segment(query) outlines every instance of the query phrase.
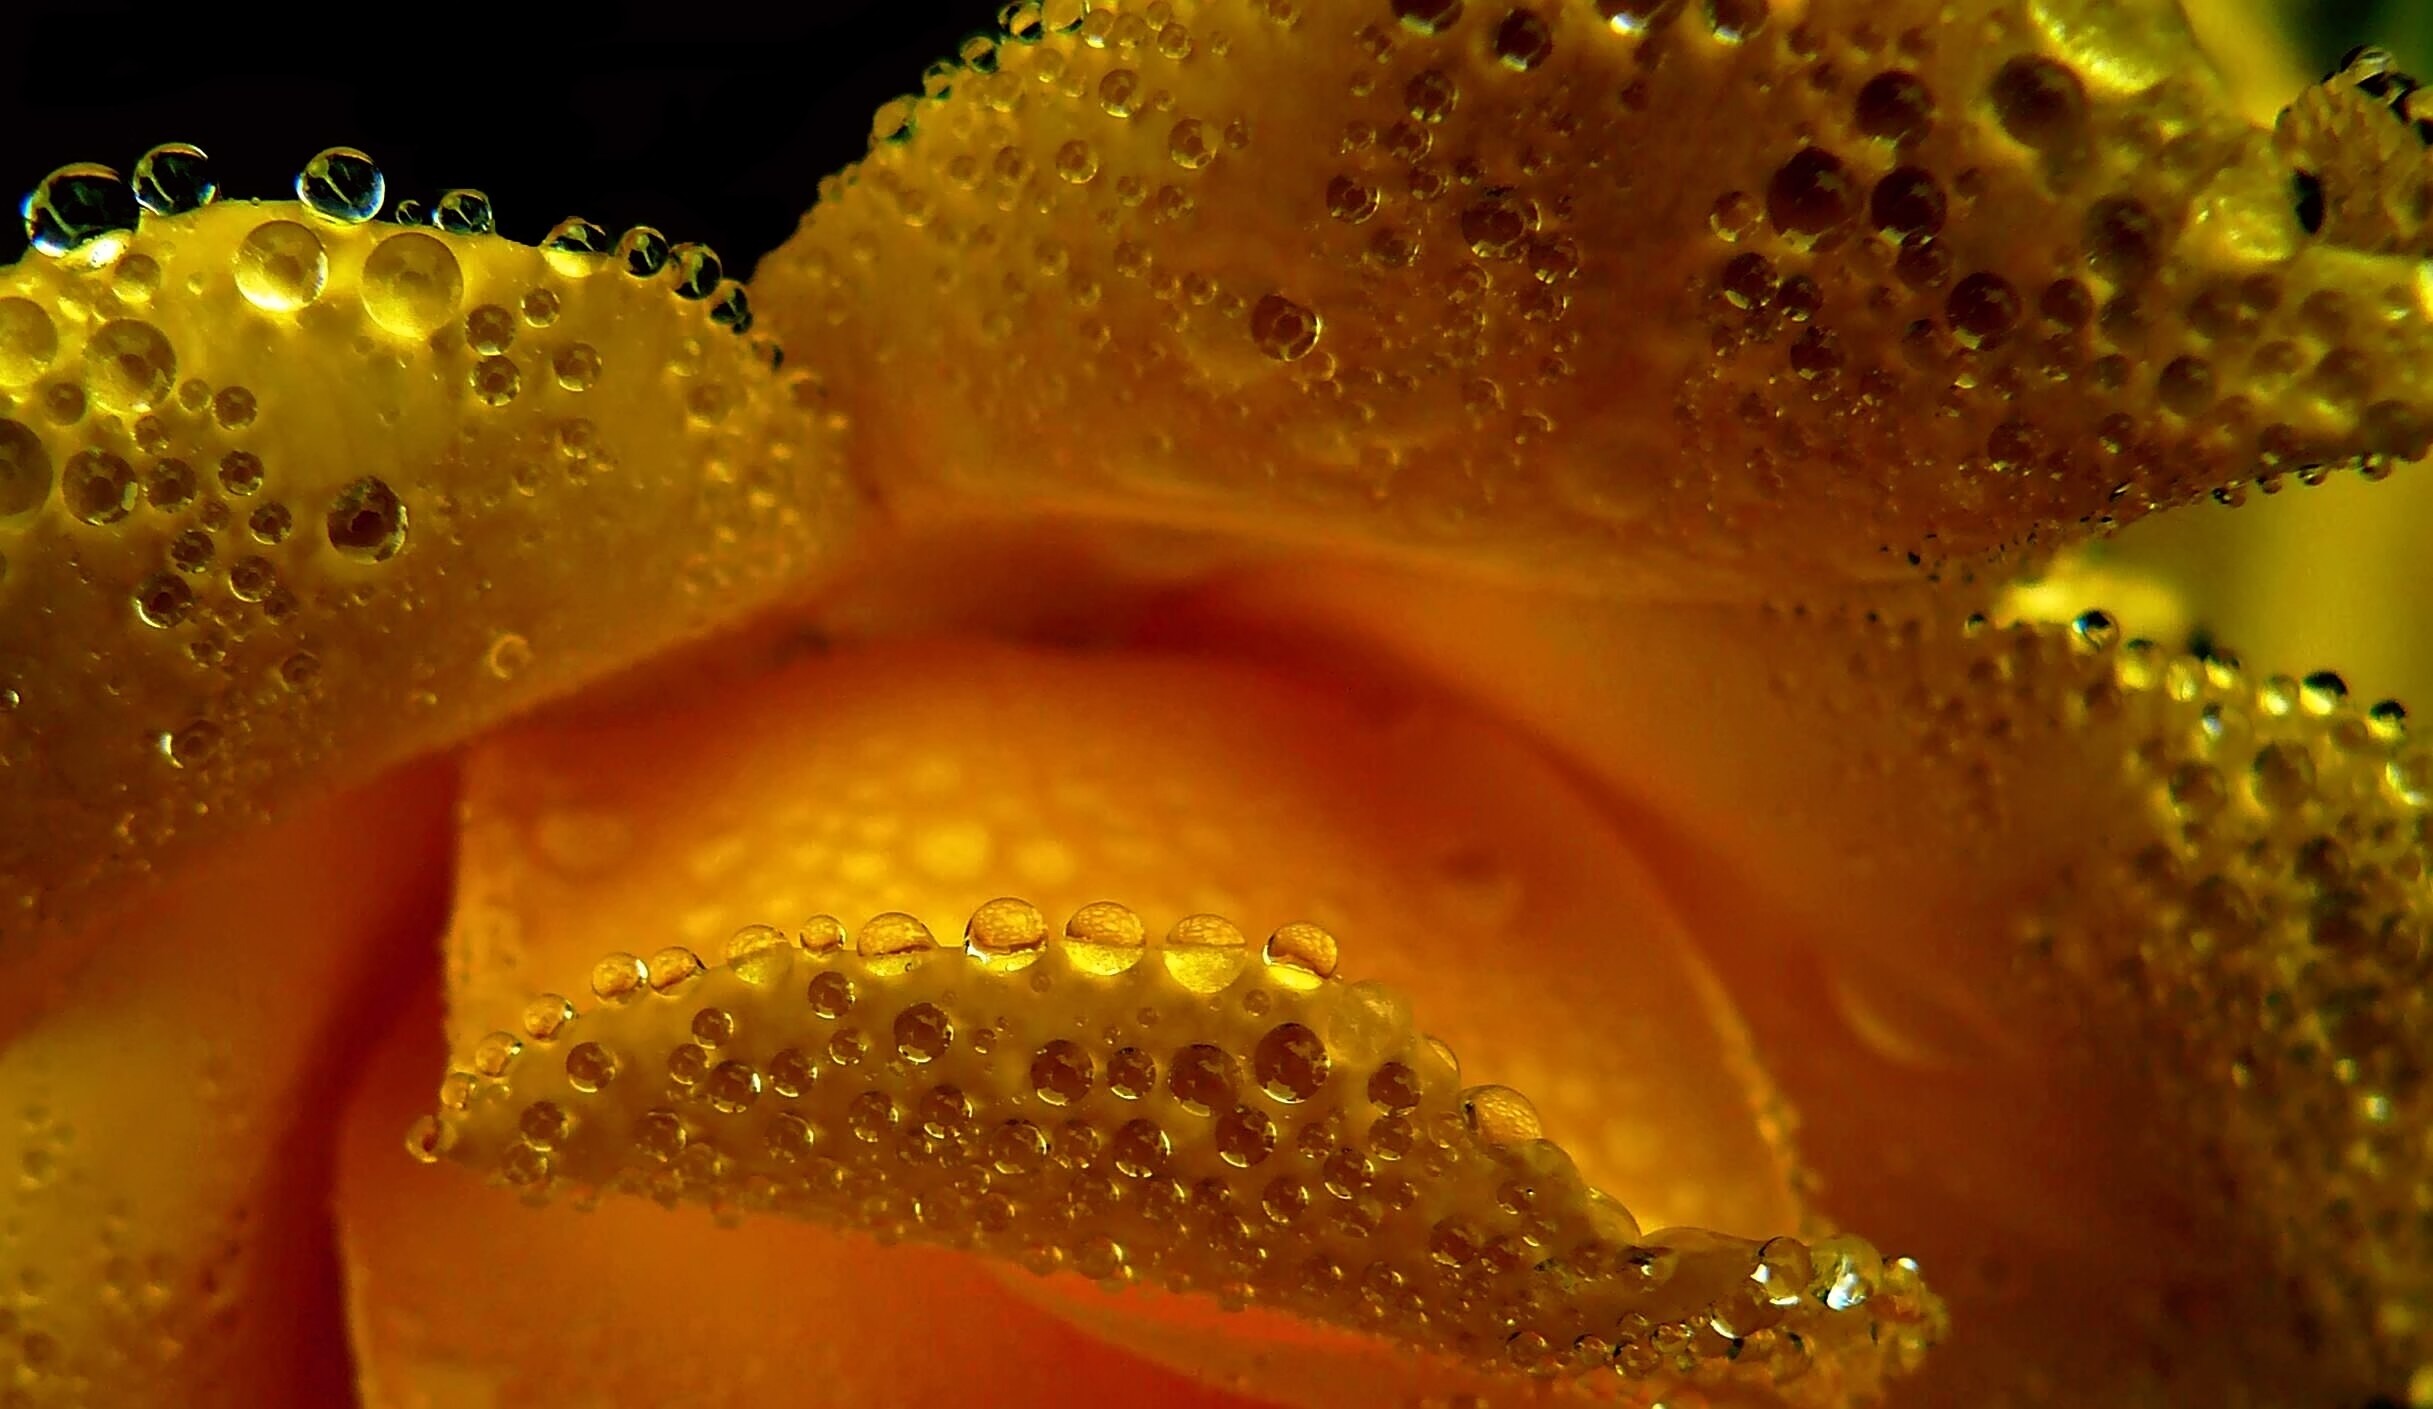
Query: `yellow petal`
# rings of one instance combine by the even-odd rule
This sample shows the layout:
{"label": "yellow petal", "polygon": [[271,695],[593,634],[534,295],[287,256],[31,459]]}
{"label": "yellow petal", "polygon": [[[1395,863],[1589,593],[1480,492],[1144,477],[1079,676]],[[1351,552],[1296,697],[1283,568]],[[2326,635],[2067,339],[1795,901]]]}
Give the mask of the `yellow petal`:
{"label": "yellow petal", "polygon": [[2433,1354],[2424,1227],[2413,1212],[2433,1178],[2428,1164],[2422,815],[2430,766],[2393,718],[2286,680],[2242,682],[2221,668],[2111,645],[2115,627],[1961,631],[1899,599],[1798,612],[1628,611],[1317,569],[1236,587],[1195,639],[1268,638],[1279,668],[1373,651],[1369,671],[1417,670],[1458,684],[1537,729],[1649,819],[1652,853],[1798,1112],[1821,1211],[1918,1254],[1950,1297],[1957,1335],[1924,1372],[1929,1403],[2141,1402],[2139,1397],[2395,1393]]}
{"label": "yellow petal", "polygon": [[2316,92],[2277,136],[2245,118],[2167,0],[1950,5],[1914,28],[1870,0],[1690,5],[1661,0],[1550,4],[1375,0],[1368,4],[1019,9],[1004,41],[975,40],[926,97],[883,108],[868,158],[837,178],[755,286],[774,322],[827,359],[887,494],[914,515],[1059,514],[1207,526],[1669,597],[1731,596],[2049,541],[2298,465],[2423,452],[2428,435],[2426,313],[2405,218],[2415,134],[2347,77]]}
{"label": "yellow petal", "polygon": [[805,385],[674,291],[672,274],[639,280],[606,257],[543,252],[490,237],[327,222],[288,203],[229,203],[143,224],[111,265],[36,257],[0,272],[0,813],[0,932],[16,936],[84,913],[113,887],[272,815],[745,612],[803,577],[851,513]]}
{"label": "yellow petal", "polygon": [[9,1403],[36,1408],[99,1405],[139,1409],[235,1409],[342,1402],[348,1380],[327,1211],[328,1133],[348,1076],[439,909],[425,881],[445,865],[446,779],[408,776],[301,811],[291,822],[206,852],[176,881],[106,914],[91,934],[92,960],[59,992],[40,990],[38,1012],[11,1015],[0,1070],[11,1118],[0,1130],[0,1269],[10,1290],[0,1340]]}
{"label": "yellow petal", "polygon": [[[1479,722],[1405,696],[1345,697],[1207,662],[1050,656],[997,647],[936,645],[855,650],[647,712],[539,727],[485,746],[474,755],[451,979],[460,1050],[504,1050],[485,1028],[508,1027],[537,990],[544,1025],[657,965],[719,955],[737,926],[782,918],[788,935],[832,892],[855,921],[879,909],[950,915],[1019,885],[1065,914],[1106,892],[1140,895],[1151,935],[1198,911],[1257,915],[1253,936],[1299,913],[1368,940],[1359,969],[1406,991],[1483,1078],[1528,1086],[1588,1177],[1619,1195],[1649,1227],[1683,1222],[1757,1236],[1800,1229],[1733,1024],[1611,828],[1538,760]],[[613,1096],[669,1090],[657,1028],[620,1040],[615,1023],[658,1024],[672,1006],[646,1004],[585,1018],[633,1049]],[[1096,1053],[1101,1026],[1130,1024],[1143,1001],[1098,995],[1082,1035]],[[768,1065],[777,1018],[753,1015],[752,1061]],[[566,1043],[554,1043],[523,1066],[563,1082]],[[763,1147],[698,1131],[741,1170]],[[1087,992],[1070,982],[1046,1009],[1077,1016]],[[1379,1112],[1348,1116],[1346,1140],[1359,1144]],[[594,972],[606,945],[640,957]],[[1191,1357],[1196,1343],[1170,1336],[1164,1354]],[[624,1158],[620,1141],[586,1159]]]}

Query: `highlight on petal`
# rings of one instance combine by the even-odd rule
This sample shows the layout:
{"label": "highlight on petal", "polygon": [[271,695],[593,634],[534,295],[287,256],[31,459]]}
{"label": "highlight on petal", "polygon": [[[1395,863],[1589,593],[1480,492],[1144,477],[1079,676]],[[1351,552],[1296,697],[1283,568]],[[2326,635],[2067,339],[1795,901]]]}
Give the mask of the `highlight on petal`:
{"label": "highlight on petal", "polygon": [[802,580],[853,516],[811,382],[775,369],[768,347],[736,334],[741,290],[654,233],[613,255],[587,226],[536,250],[500,239],[461,211],[445,228],[384,225],[316,186],[318,204],[230,201],[159,215],[0,271],[0,811],[0,929],[13,936],[83,913],[117,886],[189,849],[741,615]]}
{"label": "highlight on petal", "polygon": [[2135,642],[2101,613],[2062,627],[1942,627],[1932,607],[1898,596],[1811,610],[1630,610],[1377,575],[1297,568],[1223,590],[1187,637],[1205,646],[1264,637],[1278,670],[1323,657],[1350,671],[1416,670],[1474,694],[1545,738],[1641,816],[1649,854],[1803,1124],[1799,1146],[1820,1214],[1901,1246],[1931,1268],[1957,1328],[1917,1381],[1931,1403],[2407,1401],[2433,1364],[2433,1251],[2420,1211],[2433,1173],[2426,1003],[2433,924],[2423,860],[2428,755],[2395,706],[2352,702],[2335,677],[2258,677]]}
{"label": "highlight on petal", "polygon": [[870,155],[828,184],[798,234],[764,264],[755,293],[789,338],[836,349],[835,380],[898,501],[938,513],[1053,512],[1231,528],[1668,597],[1741,596],[2058,540],[2189,499],[2352,462],[2376,470],[2427,449],[2427,301],[2404,230],[2420,144],[2397,86],[2344,74],[2301,101],[2276,134],[2243,117],[2169,0],[1970,0],[1913,27],[1868,0],[1690,5],[1654,0],[1185,4],[1025,6],[875,121]]}
{"label": "highlight on petal", "polygon": [[0,1025],[0,1088],[9,1103],[0,1138],[0,1273],[9,1289],[0,1317],[0,1401],[35,1409],[88,1405],[127,1409],[235,1409],[344,1403],[349,1382],[326,1202],[330,1122],[394,981],[441,916],[425,878],[444,867],[449,796],[445,777],[416,773],[302,809],[290,820],[210,851],[177,879],[107,911],[83,936],[93,958],[61,984],[14,986]]}
{"label": "highlight on petal", "polygon": [[741,931],[716,969],[685,948],[603,957],[593,985],[602,1009],[483,1038],[443,1083],[439,1111],[407,1135],[422,1159],[454,1158],[536,1198],[631,1194],[797,1217],[994,1253],[1042,1272],[1070,1268],[1103,1283],[1141,1279],[1382,1333],[1431,1352],[1538,1373],[1779,1386],[1798,1403],[1841,1404],[1912,1364],[1939,1333],[1939,1309],[1907,1265],[1855,1239],[1744,1241],[1679,1228],[1643,1234],[1624,1207],[1588,1185],[1521,1095],[1500,1085],[1463,1087],[1450,1050],[1413,1030],[1407,1002],[1386,988],[1331,978],[1332,942],[1308,927],[1283,927],[1255,954],[1241,930],[1213,915],[1186,916],[1154,944],[1133,912],[1105,901],[1077,912],[1058,937],[1028,903],[1000,899],[973,916],[958,954],[908,914],[875,916],[850,937],[834,919]]}

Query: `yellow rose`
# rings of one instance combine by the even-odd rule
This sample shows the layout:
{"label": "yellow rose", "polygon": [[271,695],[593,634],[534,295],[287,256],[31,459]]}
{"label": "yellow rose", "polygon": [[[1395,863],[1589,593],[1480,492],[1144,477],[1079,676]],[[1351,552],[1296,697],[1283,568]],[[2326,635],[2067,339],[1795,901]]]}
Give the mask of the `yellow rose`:
{"label": "yellow rose", "polygon": [[2271,112],[2272,50],[2164,0],[1884,5],[1848,0],[1024,0],[873,121],[872,146],[743,286],[704,248],[567,221],[536,249],[499,239],[478,196],[387,224],[370,160],[332,148],[283,203],[216,201],[191,150],[54,174],[27,204],[38,253],[0,273],[0,1080],[13,1105],[0,1233],[0,1405],[1207,1404],[2433,1404],[2433,1144],[2424,818],[2433,766],[2395,707],[2123,635],[2255,627],[2271,663],[2315,646],[2204,576],[2216,539],[2079,544],[2157,511],[2419,458],[2428,447],[2425,104],[2372,54]]}

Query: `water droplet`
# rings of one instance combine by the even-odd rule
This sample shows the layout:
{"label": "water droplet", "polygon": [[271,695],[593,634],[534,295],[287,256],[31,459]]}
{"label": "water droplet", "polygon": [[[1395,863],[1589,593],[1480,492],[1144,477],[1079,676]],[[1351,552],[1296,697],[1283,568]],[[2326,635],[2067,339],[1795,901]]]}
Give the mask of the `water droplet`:
{"label": "water droplet", "polygon": [[1087,1096],[1093,1084],[1093,1065],[1086,1050],[1069,1040],[1054,1039],[1040,1047],[1034,1055],[1029,1071],[1030,1086],[1040,1100],[1051,1105],[1067,1105],[1078,1102]]}
{"label": "water droplet", "polygon": [[812,1012],[823,1019],[836,1020],[850,1012],[856,1000],[856,988],[850,978],[841,972],[825,971],[814,976],[807,985],[807,999]]}
{"label": "water droplet", "polygon": [[1011,897],[992,900],[978,908],[968,921],[965,933],[965,952],[996,972],[1012,972],[1031,966],[1046,950],[1049,926],[1039,910],[1025,901]]}
{"label": "water droplet", "polygon": [[1930,236],[1942,231],[1948,206],[1941,185],[1931,173],[1921,167],[1904,166],[1887,173],[1876,185],[1870,197],[1869,214],[1876,228],[1897,239]]}
{"label": "water droplet", "polygon": [[463,294],[462,270],[453,252],[439,238],[410,230],[384,238],[364,262],[361,293],[366,311],[374,322],[394,335],[418,340],[427,337],[454,320]]}
{"label": "water droplet", "polygon": [[167,338],[154,326],[141,320],[121,319],[104,324],[89,337],[83,355],[86,388],[91,399],[105,411],[123,415],[148,411],[167,400],[175,384],[177,358]]}
{"label": "water droplet", "polygon": [[554,271],[565,277],[578,278],[588,276],[604,266],[610,246],[609,236],[602,227],[579,217],[571,217],[558,223],[543,238],[540,244],[544,259]]}
{"label": "water droplet", "polygon": [[1084,973],[1109,976],[1125,973],[1138,963],[1146,948],[1145,928],[1136,913],[1115,902],[1100,901],[1085,905],[1072,916],[1065,928],[1064,952],[1074,968]]}
{"label": "water droplet", "polygon": [[69,458],[62,475],[63,498],[74,517],[89,525],[104,526],[120,522],[132,512],[138,497],[137,479],[131,467],[121,457],[102,449],[88,448]]}
{"label": "water droplet", "polygon": [[450,234],[461,236],[489,235],[495,232],[495,218],[490,199],[482,191],[467,189],[452,189],[442,195],[432,212],[432,224]]}
{"label": "water droplet", "polygon": [[1073,138],[1060,145],[1054,158],[1054,168],[1059,178],[1070,184],[1083,185],[1093,180],[1098,172],[1100,163],[1096,151],[1088,142]]}
{"label": "water droplet", "polygon": [[1946,300],[1946,316],[1956,340],[1970,349],[1982,349],[2000,345],[2017,325],[2023,307],[2017,292],[2003,278],[1979,271],[1959,281]]}
{"label": "water droplet", "polygon": [[646,279],[656,276],[666,266],[672,250],[665,236],[655,229],[647,226],[637,226],[627,231],[617,242],[614,254],[631,277]]}
{"label": "water droplet", "polygon": [[133,593],[133,603],[139,619],[147,625],[159,629],[173,628],[184,621],[193,605],[193,593],[186,583],[172,572],[163,571],[151,574],[136,586]]}
{"label": "water droplet", "polygon": [[41,438],[17,420],[0,417],[0,522],[31,513],[47,501],[53,484],[53,466],[47,447]]}
{"label": "water droplet", "polygon": [[386,561],[403,549],[408,529],[408,510],[393,490],[377,477],[364,476],[341,488],[326,517],[326,532],[331,545],[350,560],[369,563]]}
{"label": "water droplet", "polygon": [[1253,1054],[1254,1071],[1263,1089],[1276,1100],[1290,1104],[1308,1101],[1323,1087],[1331,1071],[1331,1059],[1324,1044],[1312,1030],[1298,1023],[1283,1023],[1263,1035]]}
{"label": "water droplet", "polygon": [[1493,34],[1492,47],[1496,58],[1508,68],[1523,72],[1535,69],[1550,57],[1553,46],[1551,31],[1545,21],[1532,10],[1515,8],[1502,20]]}
{"label": "water droplet", "polygon": [[898,971],[924,958],[937,948],[933,933],[916,917],[900,912],[889,912],[875,916],[857,931],[854,938],[856,952],[866,960],[894,959],[901,961],[893,967]]}
{"label": "water droplet", "polygon": [[520,389],[520,369],[512,359],[504,356],[489,356],[481,359],[468,373],[468,385],[477,399],[487,406],[498,407],[512,403]]}
{"label": "water droplet", "polygon": [[504,353],[513,343],[516,333],[516,319],[505,309],[495,304],[484,304],[470,311],[463,322],[467,346],[478,355],[489,356]]}
{"label": "water droplet", "polygon": [[216,200],[218,185],[209,172],[209,158],[198,146],[182,143],[169,143],[153,147],[139,159],[133,171],[132,188],[135,199],[143,210],[158,216],[172,216],[197,209]]}
{"label": "water droplet", "polygon": [[332,147],[314,156],[296,177],[295,189],[299,201],[316,216],[337,224],[354,225],[371,220],[386,200],[385,178],[367,154],[349,147]]}
{"label": "water droplet", "polygon": [[1250,330],[1254,341],[1261,351],[1274,360],[1288,362],[1299,360],[1314,349],[1322,333],[1322,320],[1314,311],[1280,294],[1271,293],[1262,297],[1250,312]]}
{"label": "water droplet", "polygon": [[19,388],[32,384],[49,366],[57,353],[57,332],[44,308],[27,298],[11,297],[0,300],[0,387]]}
{"label": "water droplet", "polygon": [[754,319],[745,286],[736,280],[726,279],[721,282],[711,300],[709,316],[714,323],[738,335],[748,332],[753,325]]}
{"label": "water droplet", "polygon": [[1796,244],[1811,244],[1834,232],[1851,219],[1857,208],[1857,190],[1846,165],[1836,156],[1816,147],[1805,147],[1777,169],[1769,183],[1766,201],[1767,215],[1776,228]]}
{"label": "water droplet", "polygon": [[1994,75],[1987,94],[2003,130],[2025,146],[2042,151],[2062,150],[2077,143],[2086,123],[2086,97],[2083,84],[2071,70],[2043,56],[2020,56],[2005,63]]}
{"label": "water droplet", "polygon": [[1208,166],[1217,154],[1214,135],[1206,124],[1196,119],[1185,118],[1177,121],[1169,131],[1167,149],[1172,163],[1188,171],[1198,171]]}
{"label": "water droplet", "polygon": [[1934,106],[1931,93],[1916,74],[1902,70],[1891,70],[1875,74],[1861,87],[1854,100],[1853,112],[1857,127],[1866,136],[1899,144],[1923,137],[1931,125]]}
{"label": "water droplet", "polygon": [[920,1065],[935,1061],[946,1053],[954,1039],[954,1028],[945,1013],[932,1003],[917,1003],[898,1014],[892,1022],[892,1032],[897,1052],[905,1061]]}
{"label": "water droplet", "polygon": [[1543,1129],[1534,1105],[1518,1091],[1499,1085],[1472,1087],[1461,1093],[1458,1102],[1467,1130],[1483,1143],[1501,1148],[1511,1148],[1542,1137]]}
{"label": "water droplet", "polygon": [[136,227],[139,211],[134,195],[115,169],[93,163],[78,163],[59,168],[46,176],[24,200],[22,211],[28,242],[39,252],[56,258],[77,252],[94,264],[108,263],[123,247],[125,235]]}
{"label": "water droplet", "polygon": [[669,260],[676,277],[675,291],[678,297],[693,301],[705,300],[713,294],[723,276],[722,264],[715,252],[705,245],[694,243],[676,244],[670,251]]}
{"label": "water droplet", "polygon": [[265,468],[260,458],[251,452],[242,450],[232,450],[223,456],[217,468],[217,478],[223,489],[231,495],[243,497],[257,493],[265,482]]}
{"label": "water droplet", "polygon": [[1163,959],[1169,975],[1188,991],[1199,994],[1216,993],[1232,983],[1249,961],[1247,940],[1232,922],[1214,914],[1194,914],[1177,921],[1165,938]]}
{"label": "water droplet", "polygon": [[317,234],[298,222],[281,220],[264,223],[251,230],[233,257],[234,280],[241,294],[257,308],[275,312],[291,311],[314,302],[325,287],[328,270],[327,252]]}
{"label": "water droplet", "polygon": [[1334,976],[1339,960],[1339,944],[1333,935],[1319,926],[1305,922],[1293,922],[1280,927],[1270,935],[1264,947],[1262,957],[1271,970],[1271,977],[1289,987],[1314,988],[1320,981]]}

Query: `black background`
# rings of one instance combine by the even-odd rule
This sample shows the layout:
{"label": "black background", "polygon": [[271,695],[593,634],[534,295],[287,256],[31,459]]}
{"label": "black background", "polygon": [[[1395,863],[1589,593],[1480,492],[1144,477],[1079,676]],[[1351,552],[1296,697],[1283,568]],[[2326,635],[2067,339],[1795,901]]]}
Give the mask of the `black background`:
{"label": "black background", "polygon": [[[101,0],[0,0],[0,230],[0,264],[24,251],[15,199],[53,168],[93,160],[127,172],[144,149],[164,141],[194,142],[210,153],[223,198],[290,197],[294,173],[318,149],[345,144],[369,152],[388,177],[390,201],[470,186],[491,196],[502,233],[530,242],[566,215],[582,214],[614,232],[637,223],[714,246],[738,274],[789,234],[820,178],[862,154],[873,109],[889,97],[918,90],[920,71],[973,31],[994,28],[995,0],[800,0],[787,6],[702,3],[511,3],[506,0],[367,0],[304,12],[257,0],[148,6]],[[2320,65],[2368,36],[2396,44],[2414,63],[2433,59],[2433,0],[2255,0],[2282,14]]]}
{"label": "black background", "polygon": [[371,154],[387,178],[389,199],[432,200],[449,187],[475,187],[491,196],[501,233],[530,242],[567,215],[584,215],[614,232],[638,223],[713,246],[737,274],[791,233],[822,177],[863,154],[873,110],[889,97],[918,90],[921,71],[973,31],[994,28],[995,0],[806,0],[786,8],[624,3],[529,6],[481,0],[370,0],[287,20],[275,7],[206,2],[173,10],[68,0],[0,0],[0,264],[25,250],[16,199],[50,171],[73,161],[97,161],[128,173],[143,150],[165,141],[193,142],[209,153],[222,198],[292,198],[294,173],[319,149],[346,144]]}

